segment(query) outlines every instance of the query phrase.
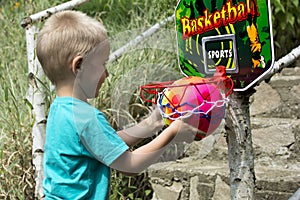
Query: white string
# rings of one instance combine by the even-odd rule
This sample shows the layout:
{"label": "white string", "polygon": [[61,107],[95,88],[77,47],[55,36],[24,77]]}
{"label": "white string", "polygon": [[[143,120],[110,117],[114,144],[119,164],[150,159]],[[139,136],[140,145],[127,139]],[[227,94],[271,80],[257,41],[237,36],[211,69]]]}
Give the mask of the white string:
{"label": "white string", "polygon": [[[163,118],[167,118],[171,120],[182,119],[184,119],[189,117],[192,115],[196,115],[201,114],[208,115],[208,113],[212,111],[214,108],[219,107],[223,107],[229,102],[229,98],[228,97],[224,97],[223,93],[222,95],[223,99],[218,100],[213,102],[211,101],[203,100],[203,102],[198,106],[190,110],[178,111],[180,110],[175,109],[175,111],[171,113],[167,114],[164,112],[162,108],[166,106],[161,105],[160,102],[163,102],[159,100],[165,95],[163,93],[159,93],[159,97],[157,103],[159,105],[160,111],[163,117]],[[200,110],[200,108],[207,104],[211,104],[212,106],[206,111],[205,112]],[[175,114],[179,114],[179,116],[173,117]]]}

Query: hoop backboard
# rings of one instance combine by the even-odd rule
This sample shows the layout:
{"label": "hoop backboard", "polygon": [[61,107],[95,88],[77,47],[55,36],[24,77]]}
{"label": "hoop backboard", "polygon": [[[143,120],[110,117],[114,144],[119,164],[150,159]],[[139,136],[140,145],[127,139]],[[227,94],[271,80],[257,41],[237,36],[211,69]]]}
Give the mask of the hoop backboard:
{"label": "hoop backboard", "polygon": [[209,77],[213,75],[217,66],[222,65],[226,67],[226,73],[234,80],[235,86],[234,91],[244,91],[251,87],[272,69],[274,61],[273,40],[272,35],[270,9],[270,4],[269,0],[180,0],[177,5],[175,13],[176,19],[177,40],[178,48],[178,56],[181,72],[187,76],[194,76]]}

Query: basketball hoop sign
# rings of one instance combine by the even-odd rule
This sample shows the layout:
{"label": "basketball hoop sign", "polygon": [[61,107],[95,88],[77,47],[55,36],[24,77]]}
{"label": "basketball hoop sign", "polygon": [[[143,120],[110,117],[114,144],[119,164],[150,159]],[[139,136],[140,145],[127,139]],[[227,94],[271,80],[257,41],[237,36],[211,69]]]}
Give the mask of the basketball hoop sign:
{"label": "basketball hoop sign", "polygon": [[221,65],[226,67],[226,72],[233,80],[235,84],[234,91],[245,91],[252,86],[271,70],[274,62],[273,40],[272,35],[270,10],[270,4],[269,0],[180,0],[177,5],[175,13],[179,62],[182,73],[187,76],[211,77],[215,73],[217,66]]}

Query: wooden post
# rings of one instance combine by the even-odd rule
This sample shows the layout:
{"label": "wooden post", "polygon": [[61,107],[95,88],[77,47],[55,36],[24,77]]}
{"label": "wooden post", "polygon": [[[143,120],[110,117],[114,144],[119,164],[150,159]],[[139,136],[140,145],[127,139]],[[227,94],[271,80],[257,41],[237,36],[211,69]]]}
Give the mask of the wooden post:
{"label": "wooden post", "polygon": [[42,80],[44,73],[38,62],[34,52],[35,46],[35,36],[38,32],[38,28],[34,25],[26,27],[26,42],[27,46],[28,66],[28,78],[29,84],[27,100],[31,103],[32,107],[33,116],[35,117],[35,121],[32,130],[32,141],[33,139],[32,154],[33,158],[32,160],[35,172],[35,197],[39,199],[43,197],[43,190],[42,186],[44,174],[43,171],[43,165],[42,165],[44,149],[45,135],[46,126],[45,99],[45,93],[42,85],[39,80]]}
{"label": "wooden post", "polygon": [[[255,184],[254,158],[251,129],[250,123],[249,100],[250,96],[256,91],[253,89],[251,89],[246,92],[242,93],[235,92],[230,96],[230,100],[228,105],[226,117],[226,136],[228,147],[228,151],[230,174],[230,181],[231,199],[234,200],[238,199],[241,200],[245,199],[250,200],[255,199],[255,190],[254,192]],[[275,62],[271,72],[262,78],[260,82],[266,79],[270,79],[273,75],[281,71],[283,68],[288,66],[300,57],[300,45],[294,49],[288,54],[279,60]]]}
{"label": "wooden post", "polygon": [[230,101],[228,105],[226,117],[226,135],[228,146],[228,151],[230,174],[230,186],[231,200],[241,200],[245,199],[250,200],[255,199],[254,194],[255,181],[254,164],[254,155],[253,151],[251,129],[250,124],[249,101],[249,97],[254,93],[250,92],[246,94],[235,92],[230,96]]}

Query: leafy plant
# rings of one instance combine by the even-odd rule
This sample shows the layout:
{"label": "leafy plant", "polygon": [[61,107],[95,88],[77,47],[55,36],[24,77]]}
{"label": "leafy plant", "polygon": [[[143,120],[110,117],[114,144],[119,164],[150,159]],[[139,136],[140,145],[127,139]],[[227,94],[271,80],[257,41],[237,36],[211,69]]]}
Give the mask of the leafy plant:
{"label": "leafy plant", "polygon": [[281,0],[271,0],[272,6],[273,34],[274,32],[274,41],[276,49],[276,58],[278,58],[289,52],[293,48],[300,44],[300,19],[299,17],[300,13],[299,4],[299,0],[287,0],[289,1]]}

